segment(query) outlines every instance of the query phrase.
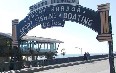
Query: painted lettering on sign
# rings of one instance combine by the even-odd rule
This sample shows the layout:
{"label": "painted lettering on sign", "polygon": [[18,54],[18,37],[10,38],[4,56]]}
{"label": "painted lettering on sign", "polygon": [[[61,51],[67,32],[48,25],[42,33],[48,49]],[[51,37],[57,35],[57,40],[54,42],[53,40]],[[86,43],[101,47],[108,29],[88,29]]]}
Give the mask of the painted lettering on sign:
{"label": "painted lettering on sign", "polygon": [[82,6],[78,5],[78,7],[74,6],[66,6],[62,5],[60,6],[53,6],[51,10],[52,11],[57,11],[70,12],[68,11],[72,12],[76,12],[75,11],[79,13],[81,12],[80,7]]}
{"label": "painted lettering on sign", "polygon": [[[25,16],[27,17],[18,24],[20,25],[17,25],[18,38],[19,36],[20,38],[26,34],[27,32],[28,34],[28,31],[41,24],[42,28],[50,28],[55,26],[59,26],[64,27],[65,21],[74,21],[78,23],[82,24],[86,26],[96,30],[97,29],[96,26],[97,23],[95,24],[94,18],[96,17],[95,15],[91,15],[94,13],[97,15],[96,12],[89,9],[84,8],[86,7],[83,8],[82,6],[78,5],[74,6],[69,4],[61,4],[57,5],[50,5],[50,7],[42,8],[39,9],[33,12],[28,14],[28,16]],[[88,14],[89,12],[90,14]],[[95,25],[93,25],[94,23]]]}
{"label": "painted lettering on sign", "polygon": [[50,28],[55,26],[59,27],[58,26],[62,27],[60,26],[64,27],[65,21],[61,20],[61,21],[56,20],[52,20],[52,21],[45,22],[41,24],[41,26],[43,29],[48,28]]}
{"label": "painted lettering on sign", "polygon": [[65,16],[62,18],[66,18],[70,20],[76,20],[76,14],[68,13],[64,13],[63,15]]}
{"label": "painted lettering on sign", "polygon": [[23,26],[22,29],[20,29],[21,36],[26,34],[25,30],[29,31],[30,29],[30,27],[32,23],[32,20],[31,23],[27,23],[27,25]]}
{"label": "painted lettering on sign", "polygon": [[93,23],[93,19],[85,16],[83,16],[87,14],[85,10],[82,10],[82,6],[78,5],[79,6],[64,5],[59,5],[57,6],[51,6],[51,8],[47,10],[49,10],[48,12],[46,9],[46,13],[49,13],[46,15],[44,15],[40,17],[38,17],[39,22],[42,22],[46,20],[51,20],[57,18],[57,16],[61,18],[65,19],[65,21],[69,21],[69,20],[78,22],[90,27],[91,27]]}
{"label": "painted lettering on sign", "polygon": [[58,16],[61,18],[65,19],[65,21],[70,20],[76,20],[77,18],[76,14],[72,13],[68,12],[70,13],[60,13]]}
{"label": "painted lettering on sign", "polygon": [[39,22],[42,22],[46,20],[55,18],[55,13],[51,13],[47,15],[48,16],[43,15],[39,17],[38,18]]}
{"label": "painted lettering on sign", "polygon": [[[18,35],[21,35],[19,36],[20,38],[25,35],[26,35],[27,32],[33,28],[40,24],[42,25],[42,28],[45,28],[43,29],[48,28],[55,26],[63,26],[64,24],[62,23],[64,23],[61,18],[56,17],[55,13],[50,12],[47,16],[45,13],[40,14],[42,13],[39,14],[38,12],[38,15],[36,15],[37,13],[36,12],[34,13],[29,14],[26,18],[19,23],[20,24],[20,28],[18,24],[17,28],[19,31],[18,30]],[[52,18],[52,22],[51,20]],[[24,24],[26,25],[23,25]]]}
{"label": "painted lettering on sign", "polygon": [[56,3],[79,3],[78,0],[51,0],[51,4]]}
{"label": "painted lettering on sign", "polygon": [[[81,23],[89,27],[91,27],[94,22],[94,20],[92,19],[92,17],[90,17],[91,16],[91,13],[90,16],[87,16],[87,13],[89,11],[83,10],[82,6],[78,5],[77,6],[70,6],[70,5],[57,5],[57,6],[53,6],[53,7],[51,7],[51,9],[50,8],[48,12],[51,12],[51,11],[57,14],[56,15],[66,20],[65,21],[69,21],[70,19],[71,21],[75,21]],[[50,11],[50,10],[52,10]],[[86,16],[85,15],[86,15]],[[94,18],[94,17],[93,17]]]}
{"label": "painted lettering on sign", "polygon": [[36,11],[35,10],[40,8],[40,7],[52,4],[61,3],[65,3],[63,4],[68,3],[74,3],[79,4],[79,0],[43,0],[29,7],[30,12]]}
{"label": "painted lettering on sign", "polygon": [[58,16],[62,18],[63,18],[68,21],[68,20],[80,22],[80,23],[85,24],[88,26],[92,26],[93,20],[90,19],[84,16],[76,14],[77,13],[73,14],[75,13],[62,13]]}

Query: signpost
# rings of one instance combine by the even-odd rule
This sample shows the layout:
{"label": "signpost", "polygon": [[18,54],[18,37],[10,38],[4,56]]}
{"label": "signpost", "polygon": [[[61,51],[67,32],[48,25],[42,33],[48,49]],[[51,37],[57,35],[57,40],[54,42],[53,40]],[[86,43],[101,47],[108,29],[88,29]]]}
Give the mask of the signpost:
{"label": "signpost", "polygon": [[98,10],[100,14],[101,22],[101,31],[99,35],[97,37],[98,41],[102,42],[100,41],[104,42],[102,41],[108,41],[109,47],[109,57],[110,69],[110,73],[115,73],[114,59],[113,48],[113,44],[112,31],[111,18],[111,16],[109,16],[110,4],[109,3],[105,4],[98,5]]}
{"label": "signpost", "polygon": [[[19,20],[18,19],[14,19],[13,21],[12,19],[12,41],[13,39],[12,44],[12,48],[11,61],[10,65],[11,64],[10,66],[14,66],[12,68],[16,70],[23,68],[22,67],[22,63],[19,61],[22,61],[22,58],[19,46],[19,42],[16,35],[17,35],[17,30],[16,26],[19,24]],[[12,63],[13,61],[13,65]],[[17,63],[16,64],[16,62],[17,62]]]}

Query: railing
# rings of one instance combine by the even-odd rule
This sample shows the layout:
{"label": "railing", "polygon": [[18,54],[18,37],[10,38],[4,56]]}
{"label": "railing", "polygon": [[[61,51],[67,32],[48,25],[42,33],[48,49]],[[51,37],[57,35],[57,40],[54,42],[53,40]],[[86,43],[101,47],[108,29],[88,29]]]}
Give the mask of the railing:
{"label": "railing", "polygon": [[[59,64],[72,62],[79,61],[83,61],[83,59],[84,61],[83,56],[79,56],[81,57],[73,57],[63,58],[49,59],[39,60],[29,61],[15,62],[8,62],[0,63],[0,72],[4,71],[15,70],[19,70],[19,68],[22,68],[20,67],[25,68],[30,68],[31,66],[34,67],[45,66]],[[108,58],[108,54],[104,55],[100,55],[90,56],[90,59],[95,59],[104,58]],[[21,65],[21,67],[18,66]],[[116,57],[116,54],[115,55]]]}

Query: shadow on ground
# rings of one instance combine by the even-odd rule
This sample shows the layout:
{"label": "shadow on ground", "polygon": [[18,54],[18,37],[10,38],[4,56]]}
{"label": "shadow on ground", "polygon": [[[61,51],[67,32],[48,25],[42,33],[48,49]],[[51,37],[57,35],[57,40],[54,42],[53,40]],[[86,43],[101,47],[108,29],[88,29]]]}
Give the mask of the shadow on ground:
{"label": "shadow on ground", "polygon": [[25,70],[15,71],[15,73],[32,73],[46,70],[57,68],[65,67],[77,65],[81,64],[90,63],[94,63],[94,61],[99,61],[109,59],[107,58],[103,58],[101,59],[95,59],[90,61],[86,61],[76,62],[70,63],[64,64],[66,63],[55,65],[48,66],[46,67],[36,68],[30,69],[32,68]]}

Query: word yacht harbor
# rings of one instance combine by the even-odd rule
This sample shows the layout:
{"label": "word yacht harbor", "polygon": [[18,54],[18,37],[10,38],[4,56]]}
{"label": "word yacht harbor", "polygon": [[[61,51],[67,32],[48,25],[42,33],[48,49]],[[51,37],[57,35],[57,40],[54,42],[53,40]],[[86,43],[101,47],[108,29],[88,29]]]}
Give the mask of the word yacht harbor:
{"label": "word yacht harbor", "polygon": [[43,0],[29,7],[30,12],[31,12],[39,8],[40,7],[47,5],[53,4],[56,3],[74,3],[79,4],[79,0]]}

